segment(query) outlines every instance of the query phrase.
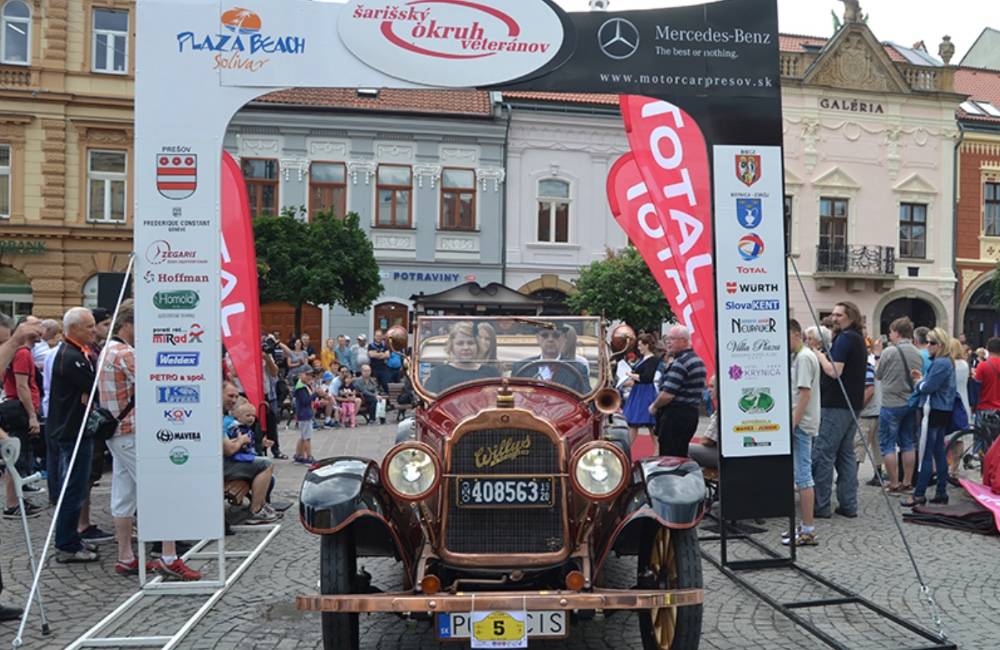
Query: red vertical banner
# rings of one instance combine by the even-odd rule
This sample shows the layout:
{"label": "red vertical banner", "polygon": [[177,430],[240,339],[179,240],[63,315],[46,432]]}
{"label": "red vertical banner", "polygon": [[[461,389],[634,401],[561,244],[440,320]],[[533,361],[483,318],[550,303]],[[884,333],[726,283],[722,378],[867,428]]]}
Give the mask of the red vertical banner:
{"label": "red vertical banner", "polygon": [[260,308],[254,237],[245,182],[239,165],[232,156],[224,152],[221,179],[222,264],[221,319],[222,341],[232,360],[236,373],[249,400],[257,408],[264,402],[263,374],[260,329]]}
{"label": "red vertical banner", "polygon": [[649,265],[679,319],[692,332],[692,345],[705,364],[711,376],[714,372],[716,354],[715,327],[715,303],[712,250],[712,199],[708,153],[704,137],[695,121],[680,108],[663,100],[633,95],[621,95],[620,106],[636,170],[631,172],[629,163],[615,166],[623,179],[636,174],[643,185],[641,193],[634,183],[631,194],[619,195],[621,180],[608,177],[609,200],[625,208],[642,199],[636,207],[633,220],[643,233],[639,240],[631,239]]}
{"label": "red vertical banner", "polygon": [[[693,313],[693,309],[690,305],[687,283],[681,273],[666,237],[666,230],[658,214],[651,195],[632,153],[628,153],[617,160],[609,173],[607,183],[607,194],[613,216],[643,258],[675,314]],[[693,336],[693,345],[705,364],[709,377],[714,373],[715,363],[714,344],[705,349],[703,342],[713,343],[715,337]],[[714,333],[714,311],[708,314],[710,331]]]}

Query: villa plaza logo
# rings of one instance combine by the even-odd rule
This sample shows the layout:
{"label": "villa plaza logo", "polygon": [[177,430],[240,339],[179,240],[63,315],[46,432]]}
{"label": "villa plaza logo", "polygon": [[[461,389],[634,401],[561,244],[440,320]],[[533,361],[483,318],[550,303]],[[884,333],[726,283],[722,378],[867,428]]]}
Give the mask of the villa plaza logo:
{"label": "villa plaza logo", "polygon": [[297,55],[305,53],[306,39],[300,36],[267,34],[263,30],[263,21],[259,15],[245,8],[235,7],[222,13],[220,17],[220,28],[216,34],[199,34],[193,31],[179,32],[176,36],[179,51],[213,52],[214,69],[238,69],[256,73],[270,61],[269,57],[281,55]]}
{"label": "villa plaza logo", "polygon": [[386,0],[352,0],[342,9],[338,27],[340,38],[349,51],[366,64],[394,77],[422,84],[449,87],[473,87],[494,84],[522,77],[548,64],[558,53],[563,43],[564,31],[559,9],[540,0],[413,0],[409,2]]}

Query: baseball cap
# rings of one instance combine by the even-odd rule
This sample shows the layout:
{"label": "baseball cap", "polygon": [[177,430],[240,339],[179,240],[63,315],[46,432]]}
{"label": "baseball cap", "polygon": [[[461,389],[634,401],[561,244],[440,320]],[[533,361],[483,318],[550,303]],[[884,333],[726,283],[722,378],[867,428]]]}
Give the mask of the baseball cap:
{"label": "baseball cap", "polygon": [[95,323],[100,323],[110,319],[112,314],[106,308],[98,307],[91,310]]}
{"label": "baseball cap", "polygon": [[360,334],[357,337],[358,340],[366,340],[367,338],[367,337],[364,333]]}

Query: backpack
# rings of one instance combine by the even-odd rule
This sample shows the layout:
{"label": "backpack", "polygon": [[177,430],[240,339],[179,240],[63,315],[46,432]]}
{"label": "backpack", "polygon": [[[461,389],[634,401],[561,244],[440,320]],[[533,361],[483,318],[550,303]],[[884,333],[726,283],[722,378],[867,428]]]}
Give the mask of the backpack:
{"label": "backpack", "polygon": [[391,369],[400,369],[402,366],[402,356],[396,352],[391,352],[389,357],[386,360],[386,366]]}

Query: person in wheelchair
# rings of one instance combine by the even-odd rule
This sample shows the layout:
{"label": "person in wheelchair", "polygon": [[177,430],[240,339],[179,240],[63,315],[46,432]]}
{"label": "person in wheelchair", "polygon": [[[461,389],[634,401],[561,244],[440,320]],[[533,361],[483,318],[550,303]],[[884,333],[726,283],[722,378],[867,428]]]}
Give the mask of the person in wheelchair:
{"label": "person in wheelchair", "polygon": [[591,392],[587,378],[589,374],[587,366],[575,357],[565,358],[562,353],[566,347],[568,332],[572,327],[566,325],[557,325],[552,328],[541,328],[535,333],[540,350],[540,354],[516,363],[512,370],[512,376],[530,378],[560,384],[581,395]]}

